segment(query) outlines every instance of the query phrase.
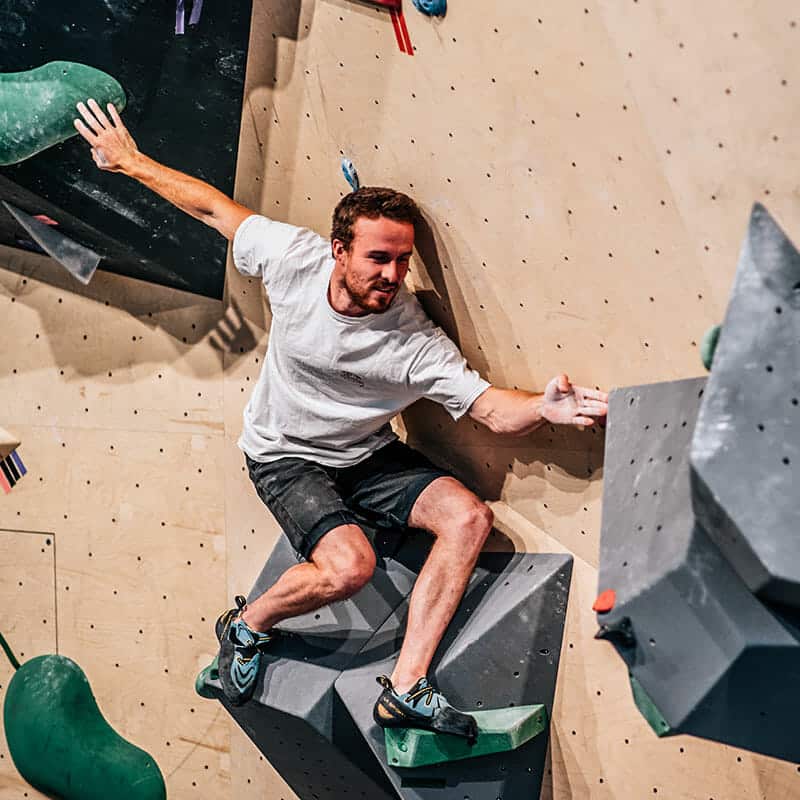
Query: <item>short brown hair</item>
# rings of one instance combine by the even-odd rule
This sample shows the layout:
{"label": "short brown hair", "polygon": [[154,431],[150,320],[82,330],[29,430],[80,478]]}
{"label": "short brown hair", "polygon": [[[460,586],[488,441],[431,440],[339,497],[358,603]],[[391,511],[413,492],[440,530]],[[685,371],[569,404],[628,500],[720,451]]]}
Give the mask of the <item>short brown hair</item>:
{"label": "short brown hair", "polygon": [[342,198],[335,208],[332,221],[331,240],[339,239],[349,251],[354,236],[353,229],[355,222],[362,217],[373,219],[384,217],[397,221],[412,223],[416,228],[421,216],[417,204],[408,196],[389,188],[377,187],[362,187]]}

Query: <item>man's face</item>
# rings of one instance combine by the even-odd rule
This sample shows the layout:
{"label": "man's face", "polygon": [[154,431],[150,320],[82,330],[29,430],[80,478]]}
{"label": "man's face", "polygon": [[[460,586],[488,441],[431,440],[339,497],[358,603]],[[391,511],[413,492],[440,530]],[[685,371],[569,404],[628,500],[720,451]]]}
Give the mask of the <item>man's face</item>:
{"label": "man's face", "polygon": [[414,226],[410,223],[397,221],[381,217],[374,219],[359,217],[353,227],[354,236],[348,252],[339,240],[333,241],[333,251],[344,278],[344,284],[353,304],[368,313],[383,313],[390,307],[408,271],[414,243]]}

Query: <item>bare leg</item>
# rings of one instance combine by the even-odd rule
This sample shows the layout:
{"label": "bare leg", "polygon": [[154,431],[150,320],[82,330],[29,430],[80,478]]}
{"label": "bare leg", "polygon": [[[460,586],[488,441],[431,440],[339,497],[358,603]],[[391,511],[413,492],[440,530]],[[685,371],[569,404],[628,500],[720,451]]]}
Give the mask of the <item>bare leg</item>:
{"label": "bare leg", "polygon": [[406,691],[422,676],[427,674],[432,658],[461,599],[482,547],[491,529],[493,517],[491,510],[456,479],[443,477],[432,482],[422,493],[415,504],[409,519],[409,525],[431,531],[437,538],[419,575],[411,596],[405,638],[391,680],[396,690],[401,693]]}
{"label": "bare leg", "polygon": [[318,543],[311,554],[310,560],[290,568],[264,593],[246,607],[242,618],[252,630],[267,631],[285,619],[315,610],[332,602],[352,596],[370,580],[376,564],[373,548],[361,529],[356,525],[343,525],[329,531]]}

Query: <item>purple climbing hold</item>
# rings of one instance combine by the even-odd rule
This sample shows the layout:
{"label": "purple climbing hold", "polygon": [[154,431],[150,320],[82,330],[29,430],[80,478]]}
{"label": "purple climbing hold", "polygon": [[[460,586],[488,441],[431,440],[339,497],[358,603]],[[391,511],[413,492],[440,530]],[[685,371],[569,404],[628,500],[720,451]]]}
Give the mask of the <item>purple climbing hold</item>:
{"label": "purple climbing hold", "polygon": [[[186,0],[176,0],[176,16],[175,33],[182,36],[185,32],[185,22]],[[203,6],[203,0],[193,0],[191,12],[188,23],[191,27],[199,24]]]}

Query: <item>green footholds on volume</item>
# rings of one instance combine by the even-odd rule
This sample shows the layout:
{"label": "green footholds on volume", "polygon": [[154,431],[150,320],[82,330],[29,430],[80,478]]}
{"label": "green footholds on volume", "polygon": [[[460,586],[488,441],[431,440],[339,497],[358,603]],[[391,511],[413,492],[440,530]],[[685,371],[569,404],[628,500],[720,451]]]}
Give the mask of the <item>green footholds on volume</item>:
{"label": "green footholds on volume", "polygon": [[121,86],[114,78],[99,70],[82,64],[64,61],[54,61],[24,72],[0,73],[0,104],[2,124],[0,128],[0,166],[6,166],[20,162],[47,148],[60,143],[78,134],[72,121],[80,116],[76,108],[77,103],[93,97],[105,111],[107,103],[113,103],[119,112],[126,106],[125,94]]}
{"label": "green footholds on volume", "polygon": [[39,791],[67,800],[106,800],[110,797],[120,800],[166,800],[166,791],[163,777],[156,762],[148,753],[121,737],[102,716],[85,675],[74,661],[59,655],[47,655],[31,659],[20,666],[8,685],[4,706],[4,724],[7,743],[14,763],[23,778]]}
{"label": "green footholds on volume", "polygon": [[471,747],[464,738],[412,728],[388,728],[384,731],[388,765],[395,767],[413,768],[514,750],[534,738],[547,727],[547,713],[544,704],[470,712],[477,722],[479,731],[476,743]]}
{"label": "green footholds on volume", "polygon": [[655,733],[660,737],[670,734],[673,731],[671,727],[639,681],[630,673],[629,677],[634,700],[639,710]]}
{"label": "green footholds on volume", "polygon": [[195,690],[198,695],[207,699],[215,699],[219,697],[220,691],[208,682],[213,681],[218,683],[219,679],[218,662],[218,657],[215,657],[213,661],[199,673],[195,681]]}
{"label": "green footholds on volume", "polygon": [[712,365],[715,351],[718,343],[721,330],[721,325],[718,324],[710,328],[703,337],[700,349],[702,362],[706,369],[710,372]]}

